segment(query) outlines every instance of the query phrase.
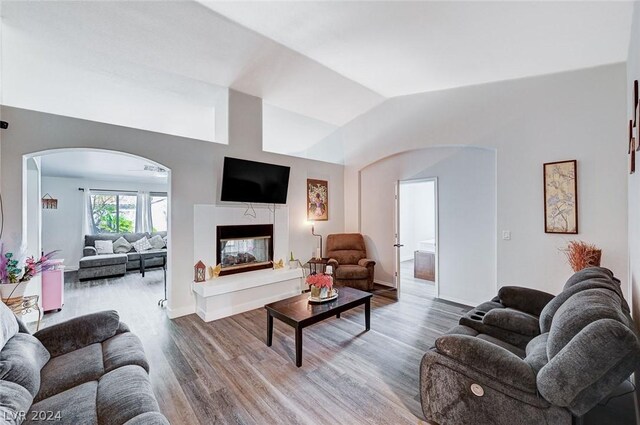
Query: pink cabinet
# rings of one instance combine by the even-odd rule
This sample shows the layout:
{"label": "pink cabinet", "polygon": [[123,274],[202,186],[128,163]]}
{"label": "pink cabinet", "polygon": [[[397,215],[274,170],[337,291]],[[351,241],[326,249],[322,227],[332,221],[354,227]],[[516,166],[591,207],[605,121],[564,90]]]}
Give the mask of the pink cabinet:
{"label": "pink cabinet", "polygon": [[44,312],[61,309],[64,302],[64,268],[63,261],[61,258],[60,260],[56,260],[57,264],[55,269],[43,272],[42,275],[42,290],[41,307]]}

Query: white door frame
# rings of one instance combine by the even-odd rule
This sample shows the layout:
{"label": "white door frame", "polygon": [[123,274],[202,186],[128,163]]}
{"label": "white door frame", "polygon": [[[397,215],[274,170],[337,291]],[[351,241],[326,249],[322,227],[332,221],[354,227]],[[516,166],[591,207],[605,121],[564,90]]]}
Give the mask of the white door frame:
{"label": "white door frame", "polygon": [[394,278],[399,300],[401,296],[401,282],[400,247],[403,243],[400,239],[400,228],[401,224],[400,215],[400,184],[407,183],[434,182],[434,209],[435,231],[434,235],[435,243],[435,297],[438,298],[440,293],[440,287],[439,282],[440,278],[439,267],[439,210],[438,177],[430,177],[424,178],[401,180],[396,180],[395,191],[395,206],[394,210],[395,242],[396,251],[395,272]]}

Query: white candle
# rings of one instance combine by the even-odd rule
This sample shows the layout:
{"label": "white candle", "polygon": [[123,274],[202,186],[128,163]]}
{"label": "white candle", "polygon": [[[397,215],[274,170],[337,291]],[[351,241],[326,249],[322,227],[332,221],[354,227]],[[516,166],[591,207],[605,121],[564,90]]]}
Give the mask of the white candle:
{"label": "white candle", "polygon": [[321,257],[321,253],[320,248],[317,248],[316,251],[316,258],[320,259]]}

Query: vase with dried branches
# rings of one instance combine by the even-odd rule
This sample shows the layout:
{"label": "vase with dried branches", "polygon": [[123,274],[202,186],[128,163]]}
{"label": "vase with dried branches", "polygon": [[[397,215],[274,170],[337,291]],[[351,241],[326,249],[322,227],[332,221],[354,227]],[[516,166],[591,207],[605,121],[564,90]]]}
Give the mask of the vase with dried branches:
{"label": "vase with dried branches", "polygon": [[565,252],[569,263],[574,272],[577,272],[588,267],[600,266],[602,251],[597,246],[581,241],[576,241],[574,240],[569,242],[568,246]]}

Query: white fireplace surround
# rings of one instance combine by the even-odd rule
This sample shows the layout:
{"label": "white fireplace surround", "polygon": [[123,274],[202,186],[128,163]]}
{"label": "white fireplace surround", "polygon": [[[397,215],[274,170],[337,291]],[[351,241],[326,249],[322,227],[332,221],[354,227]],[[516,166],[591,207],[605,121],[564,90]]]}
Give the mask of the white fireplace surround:
{"label": "white fireplace surround", "polygon": [[[287,206],[270,207],[265,206],[253,207],[253,211],[248,211],[246,206],[194,205],[194,264],[201,259],[207,266],[216,266],[216,225],[274,224],[273,240],[274,248],[274,261],[284,260],[285,268],[277,270],[267,269],[241,273],[214,278],[203,283],[193,283],[192,287],[196,297],[196,313],[207,322],[260,307],[265,304],[299,294],[303,288],[302,269],[289,270],[287,261],[289,250],[289,215]],[[246,214],[255,212],[255,217]]]}

